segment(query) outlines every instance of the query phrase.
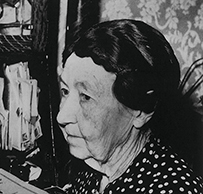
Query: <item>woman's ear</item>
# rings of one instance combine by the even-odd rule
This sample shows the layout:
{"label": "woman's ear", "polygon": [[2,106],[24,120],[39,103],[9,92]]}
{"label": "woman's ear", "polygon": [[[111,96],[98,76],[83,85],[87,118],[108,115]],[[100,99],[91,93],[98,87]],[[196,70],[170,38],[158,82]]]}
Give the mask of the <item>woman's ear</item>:
{"label": "woman's ear", "polygon": [[154,112],[149,113],[145,113],[140,111],[135,111],[133,124],[135,128],[139,129],[140,128],[146,123],[150,120]]}

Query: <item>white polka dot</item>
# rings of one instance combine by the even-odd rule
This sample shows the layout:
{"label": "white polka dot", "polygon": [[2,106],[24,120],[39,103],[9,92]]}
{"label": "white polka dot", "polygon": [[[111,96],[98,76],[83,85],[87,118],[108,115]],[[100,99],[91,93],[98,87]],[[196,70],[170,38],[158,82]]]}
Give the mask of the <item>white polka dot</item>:
{"label": "white polka dot", "polygon": [[153,167],[153,168],[157,168],[158,166],[158,164],[154,164]]}
{"label": "white polka dot", "polygon": [[150,149],[149,154],[152,155],[153,153],[152,149],[151,151]]}
{"label": "white polka dot", "polygon": [[164,185],[160,184],[159,183],[158,188],[162,188],[163,186]]}
{"label": "white polka dot", "polygon": [[140,188],[138,188],[137,187],[136,192],[139,192],[140,190]]}
{"label": "white polka dot", "polygon": [[194,179],[193,182],[194,184],[198,184],[197,183]]}
{"label": "white polka dot", "polygon": [[164,190],[163,190],[159,193],[164,194],[167,192]]}
{"label": "white polka dot", "polygon": [[80,185],[79,190],[82,190],[84,188],[81,186]]}
{"label": "white polka dot", "polygon": [[149,187],[153,187],[154,185],[152,182],[149,186]]}
{"label": "white polka dot", "polygon": [[150,147],[154,147],[154,144],[152,143],[151,142]]}
{"label": "white polka dot", "polygon": [[149,194],[152,194],[153,193],[153,189],[150,189],[149,192]]}
{"label": "white polka dot", "polygon": [[194,192],[197,193],[198,192],[196,188],[194,188]]}
{"label": "white polka dot", "polygon": [[148,160],[145,158],[141,161],[144,163]]}
{"label": "white polka dot", "polygon": [[192,192],[190,191],[188,191],[188,194],[192,194]]}
{"label": "white polka dot", "polygon": [[170,183],[166,182],[165,181],[164,186],[168,186],[169,184]]}
{"label": "white polka dot", "polygon": [[124,183],[128,182],[128,178],[125,178],[124,181]]}
{"label": "white polka dot", "polygon": [[157,155],[156,153],[154,156],[155,159],[158,159],[159,157],[158,153]]}
{"label": "white polka dot", "polygon": [[137,178],[139,178],[143,175],[139,174],[138,173]]}
{"label": "white polka dot", "polygon": [[169,190],[169,194],[173,193],[173,190]]}
{"label": "white polka dot", "polygon": [[141,190],[143,193],[145,190],[144,186]]}
{"label": "white polka dot", "polygon": [[144,153],[146,150],[146,148],[143,148],[142,152]]}
{"label": "white polka dot", "polygon": [[168,176],[169,175],[164,175],[163,177],[165,180]]}
{"label": "white polka dot", "polygon": [[153,177],[156,177],[157,175],[158,174],[154,174]]}
{"label": "white polka dot", "polygon": [[179,162],[178,160],[174,160],[174,161],[177,165]]}
{"label": "white polka dot", "polygon": [[183,180],[185,180],[187,179],[183,176],[181,176],[182,181]]}
{"label": "white polka dot", "polygon": [[179,167],[176,169],[179,171],[183,170]]}
{"label": "white polka dot", "polygon": [[174,185],[175,184],[179,182],[177,180],[173,180]]}
{"label": "white polka dot", "polygon": [[139,162],[137,162],[135,166],[138,167],[139,166]]}
{"label": "white polka dot", "polygon": [[164,147],[163,145],[161,149],[165,149],[165,145]]}
{"label": "white polka dot", "polygon": [[143,180],[139,180],[138,183],[138,184],[142,184],[143,182]]}
{"label": "white polka dot", "polygon": [[162,162],[161,165],[161,166],[165,166],[166,164],[166,162]]}
{"label": "white polka dot", "polygon": [[175,172],[174,172],[170,175],[175,176],[178,174]]}
{"label": "white polka dot", "polygon": [[190,184],[187,180],[185,183],[186,185],[190,185]]}
{"label": "white polka dot", "polygon": [[154,179],[154,182],[157,182],[158,180],[159,179]]}
{"label": "white polka dot", "polygon": [[117,187],[116,190],[118,191],[120,188],[121,187]]}
{"label": "white polka dot", "polygon": [[132,182],[133,179],[132,178],[128,178],[128,182]]}
{"label": "white polka dot", "polygon": [[122,180],[123,177],[121,177],[123,176],[119,177],[119,180]]}
{"label": "white polka dot", "polygon": [[130,185],[129,187],[131,190],[134,186],[135,185]]}
{"label": "white polka dot", "polygon": [[121,192],[125,192],[125,188],[123,188],[122,187]]}
{"label": "white polka dot", "polygon": [[200,178],[198,177],[195,178],[199,181],[200,181]]}
{"label": "white polka dot", "polygon": [[160,176],[161,174],[161,172],[159,172],[158,171],[157,176]]}
{"label": "white polka dot", "polygon": [[146,169],[142,167],[140,170],[142,172]]}
{"label": "white polka dot", "polygon": [[184,188],[182,187],[181,187],[178,189],[182,192],[184,192]]}
{"label": "white polka dot", "polygon": [[150,175],[151,173],[151,171],[149,171],[145,174]]}
{"label": "white polka dot", "polygon": [[166,154],[162,154],[161,158],[162,156],[162,158],[166,156]]}
{"label": "white polka dot", "polygon": [[130,171],[130,169],[127,169],[126,173],[129,173]]}
{"label": "white polka dot", "polygon": [[76,181],[79,182],[80,182],[80,178]]}
{"label": "white polka dot", "polygon": [[92,194],[97,194],[98,193],[96,189],[92,189]]}
{"label": "white polka dot", "polygon": [[113,194],[113,193],[110,189],[109,194]]}
{"label": "white polka dot", "polygon": [[168,171],[172,171],[173,169],[174,168],[170,167],[169,166]]}

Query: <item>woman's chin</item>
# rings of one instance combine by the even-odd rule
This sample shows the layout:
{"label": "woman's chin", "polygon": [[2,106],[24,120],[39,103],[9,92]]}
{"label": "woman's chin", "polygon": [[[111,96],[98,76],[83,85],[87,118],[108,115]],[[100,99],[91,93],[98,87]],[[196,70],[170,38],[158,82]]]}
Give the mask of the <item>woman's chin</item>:
{"label": "woman's chin", "polygon": [[75,157],[82,160],[87,160],[85,159],[90,158],[89,154],[86,149],[85,149],[81,147],[71,146],[70,144],[69,149],[70,153]]}

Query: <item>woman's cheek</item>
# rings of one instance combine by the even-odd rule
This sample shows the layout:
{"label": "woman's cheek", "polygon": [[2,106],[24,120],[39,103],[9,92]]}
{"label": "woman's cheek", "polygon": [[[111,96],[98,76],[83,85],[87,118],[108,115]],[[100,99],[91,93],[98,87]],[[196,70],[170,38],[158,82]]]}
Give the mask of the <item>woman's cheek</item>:
{"label": "woman's cheek", "polygon": [[94,110],[93,106],[89,104],[90,105],[84,104],[82,106],[81,104],[82,110],[82,117],[86,120],[91,120],[92,115],[93,117],[93,111],[94,113],[93,109]]}
{"label": "woman's cheek", "polygon": [[81,126],[81,130],[89,130],[87,131],[89,132],[85,131],[87,132],[85,133],[89,133],[90,136],[96,133],[100,133],[101,131],[99,130],[101,130],[104,117],[103,113],[102,108],[100,108],[92,106],[90,107],[91,106],[84,108],[82,112],[82,116],[80,120]]}
{"label": "woman's cheek", "polygon": [[104,109],[100,106],[97,105],[99,104],[95,102],[97,101],[91,100],[90,101],[83,103],[81,103],[82,114],[85,120],[88,120],[94,122],[92,121],[96,120],[96,118],[98,119],[103,111],[101,110]]}

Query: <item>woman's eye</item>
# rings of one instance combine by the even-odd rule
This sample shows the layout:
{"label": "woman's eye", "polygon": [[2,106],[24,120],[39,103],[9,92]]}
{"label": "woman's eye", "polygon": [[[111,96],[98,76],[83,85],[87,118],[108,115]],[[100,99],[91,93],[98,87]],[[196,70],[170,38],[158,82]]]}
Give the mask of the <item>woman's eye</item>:
{"label": "woman's eye", "polygon": [[61,92],[62,96],[67,96],[69,94],[69,90],[65,89],[66,88],[61,88]]}
{"label": "woman's eye", "polygon": [[83,93],[81,93],[80,96],[82,102],[85,102],[90,100],[91,98],[91,97]]}

